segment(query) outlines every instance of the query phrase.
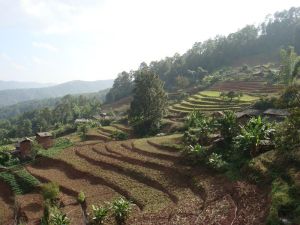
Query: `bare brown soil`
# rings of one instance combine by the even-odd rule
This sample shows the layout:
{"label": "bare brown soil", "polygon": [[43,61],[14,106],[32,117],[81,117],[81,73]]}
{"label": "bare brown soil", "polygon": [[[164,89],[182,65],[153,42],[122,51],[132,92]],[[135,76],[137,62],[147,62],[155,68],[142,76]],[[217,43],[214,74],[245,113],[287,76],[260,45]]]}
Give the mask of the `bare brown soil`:
{"label": "bare brown soil", "polygon": [[0,181],[0,225],[13,225],[14,223],[14,203],[13,194],[8,186],[4,183]]}
{"label": "bare brown soil", "polygon": [[[41,159],[38,163],[27,167],[28,171],[43,181],[51,180],[59,183],[64,193],[74,199],[81,190],[85,192],[87,199],[87,211],[90,211],[91,205],[96,204],[103,205],[106,201],[111,201],[117,197],[122,196],[132,201],[135,206],[131,214],[127,224],[153,224],[175,225],[214,224],[231,225],[264,224],[269,205],[266,191],[260,190],[257,186],[242,182],[233,182],[224,177],[202,168],[191,168],[180,163],[180,154],[173,149],[165,147],[161,144],[171,140],[175,141],[177,137],[167,137],[122,141],[100,142],[96,144],[77,146],[67,149],[54,158]],[[109,218],[105,224],[113,224],[113,219]]]}

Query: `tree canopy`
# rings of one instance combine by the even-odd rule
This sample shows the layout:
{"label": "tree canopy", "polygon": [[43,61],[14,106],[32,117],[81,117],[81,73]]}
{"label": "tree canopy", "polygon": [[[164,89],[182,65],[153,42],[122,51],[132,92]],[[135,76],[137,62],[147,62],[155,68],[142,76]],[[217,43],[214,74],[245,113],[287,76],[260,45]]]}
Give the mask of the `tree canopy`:
{"label": "tree canopy", "polygon": [[136,75],[134,82],[133,96],[133,100],[130,107],[129,116],[130,121],[136,131],[141,135],[149,133],[153,133],[159,128],[161,120],[164,114],[166,108],[167,102],[167,97],[165,92],[163,88],[163,83],[155,73],[146,68],[142,69],[144,70],[139,71]]}

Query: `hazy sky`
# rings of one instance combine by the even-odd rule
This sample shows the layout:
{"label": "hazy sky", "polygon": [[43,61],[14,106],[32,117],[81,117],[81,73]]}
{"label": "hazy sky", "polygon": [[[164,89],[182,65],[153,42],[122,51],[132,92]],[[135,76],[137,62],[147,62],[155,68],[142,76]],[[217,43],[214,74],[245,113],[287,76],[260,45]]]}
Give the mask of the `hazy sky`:
{"label": "hazy sky", "polygon": [[158,60],[168,56],[173,56],[176,52],[183,53],[197,41],[201,41],[219,34],[228,34],[248,24],[256,24],[264,20],[266,15],[295,6],[300,7],[300,0],[181,0],[30,0],[0,0],[0,80],[8,80],[50,82],[57,83],[75,79],[86,80],[94,80],[115,78],[118,73],[124,70],[137,69],[142,60],[148,63],[153,60]]}

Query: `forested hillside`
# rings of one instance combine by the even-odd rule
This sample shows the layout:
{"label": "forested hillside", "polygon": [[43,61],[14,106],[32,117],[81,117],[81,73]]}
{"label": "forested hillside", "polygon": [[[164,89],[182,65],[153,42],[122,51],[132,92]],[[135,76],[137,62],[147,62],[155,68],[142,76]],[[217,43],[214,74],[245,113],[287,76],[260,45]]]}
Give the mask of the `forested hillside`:
{"label": "forested hillside", "polygon": [[24,89],[8,90],[4,90],[0,91],[0,107],[11,105],[21,102],[25,101],[41,99],[50,98],[61,97],[68,94],[77,94],[95,92],[106,89],[111,87],[113,83],[113,80],[101,80],[97,81],[75,81],[67,82],[62,84],[49,87],[41,88]]}
{"label": "forested hillside", "polygon": [[[251,25],[246,26],[238,31],[227,36],[220,35],[212,39],[207,40],[203,42],[196,42],[192,48],[182,55],[176,54],[172,57],[168,57],[158,61],[153,61],[148,65],[142,62],[139,70],[147,67],[159,75],[160,79],[164,81],[166,90],[172,90],[178,88],[178,83],[183,83],[187,86],[192,85],[199,84],[205,76],[221,68],[246,64],[252,65],[279,61],[279,49],[284,48],[290,45],[295,46],[296,52],[300,53],[300,8],[290,8],[292,9],[277,12],[272,16],[268,16],[259,26]],[[113,87],[107,96],[107,101],[113,101],[129,95],[131,89],[130,85],[134,76],[139,71],[133,71],[129,73],[125,72],[120,73]]]}
{"label": "forested hillside", "polygon": [[[4,119],[16,116],[29,111],[37,110],[48,107],[49,108],[54,108],[55,106],[63,97],[59,97],[55,98],[50,98],[38,100],[33,100],[21,102],[13,105],[7,106],[0,108],[0,119]],[[105,100],[105,96],[107,93],[109,89],[107,89],[97,92],[79,94],[86,97],[91,98],[95,97],[97,99],[102,102]]]}

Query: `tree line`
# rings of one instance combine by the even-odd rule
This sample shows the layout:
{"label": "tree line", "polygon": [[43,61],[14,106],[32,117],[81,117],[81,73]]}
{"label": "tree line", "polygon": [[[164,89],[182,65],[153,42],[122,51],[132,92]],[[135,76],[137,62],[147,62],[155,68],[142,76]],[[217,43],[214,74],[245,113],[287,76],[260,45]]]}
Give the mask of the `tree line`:
{"label": "tree line", "polygon": [[265,21],[258,26],[252,25],[248,25],[238,31],[227,36],[219,35],[212,39],[209,39],[203,42],[196,42],[191,49],[181,55],[177,53],[172,57],[168,57],[158,61],[153,61],[148,65],[143,62],[137,71],[123,72],[119,74],[112,88],[106,96],[107,102],[111,102],[130,95],[133,88],[132,81],[137,74],[146,67],[158,75],[161,80],[165,82],[164,88],[169,91],[174,90],[178,83],[193,84],[199,84],[205,76],[223,67],[231,66],[238,61],[245,61],[252,58],[263,58],[267,60],[279,60],[278,53],[281,48],[286,48],[289,46],[295,46],[295,50],[299,55],[300,51],[300,7],[296,8],[295,7],[276,13],[274,15],[266,17]]}
{"label": "tree line", "polygon": [[81,95],[79,96],[66,95],[57,102],[53,108],[45,107],[43,108],[25,112],[20,115],[12,117],[8,119],[0,120],[0,144],[5,144],[10,142],[10,138],[18,138],[32,135],[37,132],[42,131],[46,131],[59,128],[64,125],[69,124],[74,124],[74,120],[78,118],[90,118],[99,112],[101,104],[99,99],[96,97],[86,97]]}

